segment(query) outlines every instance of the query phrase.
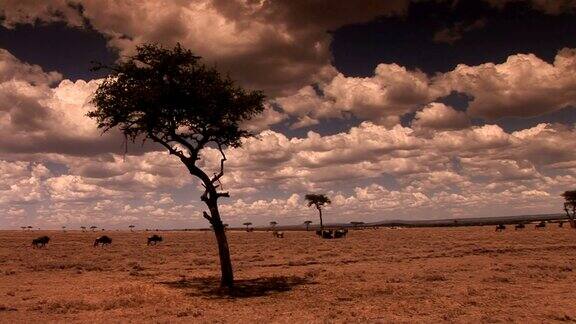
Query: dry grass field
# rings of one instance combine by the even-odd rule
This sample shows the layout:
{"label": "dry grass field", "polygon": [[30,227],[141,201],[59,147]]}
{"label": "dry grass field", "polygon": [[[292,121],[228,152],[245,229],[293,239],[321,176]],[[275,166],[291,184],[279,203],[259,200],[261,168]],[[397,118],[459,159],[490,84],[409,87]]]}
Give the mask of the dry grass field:
{"label": "dry grass field", "polygon": [[[213,234],[209,232],[162,232],[165,242],[157,246],[146,246],[145,240],[148,232],[106,232],[115,241],[109,248],[92,248],[92,240],[102,233],[60,232],[0,232],[0,322],[245,322],[515,322],[576,322],[576,231],[554,227],[536,231],[532,226],[522,231],[507,230],[502,233],[494,233],[494,227],[466,227],[468,228],[390,229],[351,231],[346,239],[322,240],[310,232],[287,232],[285,239],[276,239],[266,232],[228,232],[239,289],[234,296],[222,295],[218,290],[218,260]],[[30,239],[43,234],[49,235],[52,240],[47,249],[32,249]]]}

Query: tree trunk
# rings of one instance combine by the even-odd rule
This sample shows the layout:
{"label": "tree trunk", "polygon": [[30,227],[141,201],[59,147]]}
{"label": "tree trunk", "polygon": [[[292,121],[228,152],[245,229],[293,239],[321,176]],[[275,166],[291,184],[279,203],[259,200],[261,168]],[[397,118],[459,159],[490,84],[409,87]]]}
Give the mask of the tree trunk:
{"label": "tree trunk", "polygon": [[323,225],[322,212],[321,208],[318,208],[319,212],[320,224],[320,229],[323,230]]}
{"label": "tree trunk", "polygon": [[208,206],[211,213],[212,220],[212,224],[217,242],[218,246],[221,270],[221,287],[225,287],[231,289],[233,288],[234,281],[232,264],[230,256],[230,252],[224,227],[220,217],[217,202],[205,202]]}
{"label": "tree trunk", "polygon": [[572,214],[571,215],[570,211],[567,206],[568,204],[569,203],[565,203],[565,205],[564,209],[569,219],[569,223],[571,228],[576,229],[576,208],[573,208]]}

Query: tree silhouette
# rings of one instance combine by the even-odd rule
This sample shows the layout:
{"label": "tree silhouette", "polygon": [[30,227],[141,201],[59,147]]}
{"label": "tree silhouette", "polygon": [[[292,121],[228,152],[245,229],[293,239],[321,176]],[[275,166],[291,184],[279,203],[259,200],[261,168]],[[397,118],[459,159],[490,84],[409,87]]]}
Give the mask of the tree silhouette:
{"label": "tree silhouette", "polygon": [[313,223],[312,221],[308,220],[307,219],[304,223],[306,227],[306,231],[309,231],[309,227],[311,223]]}
{"label": "tree silhouette", "polygon": [[86,226],[82,226],[80,227],[82,232],[86,232]]}
{"label": "tree silhouette", "polygon": [[561,195],[563,196],[565,200],[564,205],[564,209],[569,219],[570,224],[572,228],[576,228],[576,190],[572,190],[574,191],[566,191]]}
{"label": "tree silhouette", "polygon": [[246,226],[246,231],[249,232],[250,230],[249,226],[253,224],[250,222],[246,222],[242,224],[245,226]]}
{"label": "tree silhouette", "polygon": [[29,230],[32,230],[33,228],[33,226],[27,226],[28,231]]}
{"label": "tree silhouette", "polygon": [[64,233],[66,230],[66,226],[63,226],[61,227]]}
{"label": "tree silhouette", "polygon": [[19,227],[24,231],[27,229],[27,228],[28,227],[24,226]]}
{"label": "tree silhouette", "polygon": [[127,227],[129,227],[131,232],[133,232],[133,230],[135,227],[135,225],[130,225]]}
{"label": "tree silhouette", "polygon": [[270,224],[270,227],[273,231],[275,228],[278,224],[278,222],[274,221],[272,221],[268,224]]}
{"label": "tree silhouette", "polygon": [[[134,142],[138,139],[151,140],[162,146],[171,154],[179,158],[191,174],[200,180],[204,188],[201,198],[210,212],[203,211],[203,216],[213,226],[218,246],[222,276],[221,286],[233,288],[233,273],[228,244],[218,205],[218,198],[229,197],[229,193],[221,191],[220,180],[224,174],[224,164],[227,159],[223,151],[228,147],[240,147],[243,139],[252,135],[243,129],[239,126],[264,111],[264,95],[259,91],[247,91],[235,85],[231,78],[223,77],[212,67],[208,67],[201,63],[199,57],[178,45],[172,49],[167,49],[154,45],[143,45],[136,48],[136,54],[112,66],[99,65],[96,69],[108,69],[110,73],[99,86],[93,99],[96,109],[88,113],[88,116],[97,120],[99,128],[107,131],[116,127],[129,139]],[[219,172],[210,177],[205,164],[200,162],[201,158],[200,152],[209,146],[219,151],[220,155]]]}
{"label": "tree silhouette", "polygon": [[354,227],[355,228],[356,228],[360,225],[366,224],[364,222],[360,221],[353,221],[349,223]]}
{"label": "tree silhouette", "polygon": [[308,207],[315,206],[319,212],[320,224],[320,229],[323,230],[322,208],[324,206],[327,204],[331,204],[331,201],[326,195],[322,194],[308,194],[304,197],[307,201]]}
{"label": "tree silhouette", "polygon": [[92,225],[94,226],[90,226],[90,228],[92,231],[96,231],[94,230],[98,227],[96,226]]}

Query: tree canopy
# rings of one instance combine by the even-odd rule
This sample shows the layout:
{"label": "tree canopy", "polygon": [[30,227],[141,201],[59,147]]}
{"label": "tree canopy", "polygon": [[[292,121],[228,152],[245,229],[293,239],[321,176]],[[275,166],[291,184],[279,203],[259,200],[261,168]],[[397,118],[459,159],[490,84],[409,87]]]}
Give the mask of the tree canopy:
{"label": "tree canopy", "polygon": [[320,209],[324,206],[328,204],[331,204],[331,201],[326,195],[322,194],[307,194],[306,193],[305,198],[307,201],[308,207],[312,206],[312,205],[316,206],[316,208]]}
{"label": "tree canopy", "polygon": [[[222,77],[216,69],[202,64],[199,57],[178,45],[171,50],[155,45],[142,45],[137,48],[137,53],[126,60],[111,66],[100,65],[95,69],[109,69],[110,73],[98,88],[93,99],[96,108],[88,113],[89,117],[96,119],[99,128],[107,131],[116,127],[126,136],[133,141],[141,137],[160,143],[172,153],[183,159],[197,160],[199,151],[211,142],[218,147],[237,147],[241,145],[241,139],[251,135],[246,131],[241,129],[239,124],[264,111],[263,101],[264,95],[259,91],[247,91],[235,85],[229,77]],[[188,154],[172,146],[178,143]]]}

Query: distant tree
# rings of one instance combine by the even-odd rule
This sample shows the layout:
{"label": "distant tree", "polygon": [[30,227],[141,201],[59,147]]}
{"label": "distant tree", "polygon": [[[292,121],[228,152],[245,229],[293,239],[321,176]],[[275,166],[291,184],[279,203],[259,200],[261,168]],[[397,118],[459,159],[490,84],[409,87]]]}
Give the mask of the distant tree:
{"label": "distant tree", "polygon": [[[100,66],[96,69],[106,69],[111,72],[102,82],[98,88],[93,99],[96,109],[88,113],[88,116],[97,120],[99,128],[107,131],[116,127],[133,142],[138,139],[151,140],[162,146],[171,154],[179,158],[191,174],[200,180],[204,188],[201,199],[206,205],[209,212],[204,211],[203,216],[213,227],[218,245],[222,275],[221,286],[233,288],[233,272],[228,244],[218,206],[218,198],[229,197],[229,192],[222,192],[220,180],[224,174],[224,165],[227,160],[223,150],[228,147],[240,147],[243,139],[252,135],[245,130],[241,129],[241,125],[264,111],[264,95],[259,91],[247,91],[237,85],[229,78],[221,76],[215,68],[206,66],[200,62],[200,57],[178,45],[172,49],[167,49],[154,45],[143,45],[136,48],[136,54],[112,66]],[[200,152],[208,147],[216,148],[221,155],[219,166],[219,172],[210,177],[202,160]]]}
{"label": "distant tree", "polygon": [[270,227],[273,231],[275,228],[278,224],[278,222],[274,221],[272,221],[268,224],[270,224]]}
{"label": "distant tree", "polygon": [[563,196],[565,200],[564,205],[564,209],[569,219],[570,224],[572,228],[576,228],[576,190],[572,190],[574,191],[566,191],[561,195]]}
{"label": "distant tree", "polygon": [[24,231],[27,229],[27,228],[28,227],[24,226],[19,227]]}
{"label": "distant tree", "polygon": [[304,223],[306,227],[306,231],[309,231],[309,227],[311,223],[313,223],[312,221],[308,220],[307,219]]}
{"label": "distant tree", "polygon": [[246,222],[242,224],[245,226],[246,226],[246,231],[249,232],[250,230],[249,226],[253,225],[252,224],[251,222]]}
{"label": "distant tree", "polygon": [[99,227],[92,225],[94,226],[90,226],[91,231],[95,231],[96,227],[97,228]]}
{"label": "distant tree", "polygon": [[304,197],[307,201],[308,207],[315,206],[319,212],[320,223],[320,227],[321,231],[323,229],[322,208],[323,207],[328,204],[331,204],[331,201],[326,195],[322,194],[308,194]]}
{"label": "distant tree", "polygon": [[128,228],[129,226],[131,233],[135,227],[135,225],[129,225]]}
{"label": "distant tree", "polygon": [[66,226],[63,226],[61,227],[64,233],[66,230]]}
{"label": "distant tree", "polygon": [[29,231],[33,229],[33,226],[27,226],[27,228]]}
{"label": "distant tree", "polygon": [[364,222],[360,221],[354,221],[350,222],[351,225],[355,228],[356,228],[361,225],[365,224]]}
{"label": "distant tree", "polygon": [[80,227],[82,232],[86,232],[86,226],[82,226]]}

